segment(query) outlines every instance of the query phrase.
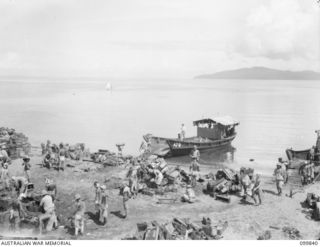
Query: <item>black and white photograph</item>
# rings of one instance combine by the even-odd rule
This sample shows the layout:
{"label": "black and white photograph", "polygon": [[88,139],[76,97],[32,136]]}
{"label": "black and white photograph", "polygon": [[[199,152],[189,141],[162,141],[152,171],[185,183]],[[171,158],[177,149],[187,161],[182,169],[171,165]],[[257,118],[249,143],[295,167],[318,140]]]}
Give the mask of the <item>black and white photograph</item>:
{"label": "black and white photograph", "polygon": [[[136,240],[217,240],[225,244],[238,245],[244,240],[280,240],[298,245],[317,245],[320,238],[320,0],[50,0],[0,0],[0,245],[13,245],[68,246],[94,240],[119,240],[130,245]],[[255,245],[266,242],[254,241]]]}

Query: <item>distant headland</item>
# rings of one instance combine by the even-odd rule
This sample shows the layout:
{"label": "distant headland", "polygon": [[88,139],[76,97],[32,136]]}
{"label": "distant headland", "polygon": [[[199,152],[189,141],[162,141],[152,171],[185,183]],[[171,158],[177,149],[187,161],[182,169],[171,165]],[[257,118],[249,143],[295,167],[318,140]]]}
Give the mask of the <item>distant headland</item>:
{"label": "distant headland", "polygon": [[279,70],[263,67],[253,67],[249,68],[244,68],[233,70],[228,70],[215,73],[211,74],[206,74],[200,75],[195,77],[195,79],[250,79],[273,80],[320,80],[320,73],[312,71],[287,71]]}

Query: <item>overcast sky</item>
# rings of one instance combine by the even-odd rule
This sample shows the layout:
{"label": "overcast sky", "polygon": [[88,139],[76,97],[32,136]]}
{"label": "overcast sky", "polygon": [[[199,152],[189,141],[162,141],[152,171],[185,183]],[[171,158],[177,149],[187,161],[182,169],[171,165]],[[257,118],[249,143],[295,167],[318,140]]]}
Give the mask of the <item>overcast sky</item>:
{"label": "overcast sky", "polygon": [[12,75],[23,76],[78,76],[144,78],[190,78],[199,74],[252,66],[264,66],[281,69],[300,70],[319,70],[320,5],[314,0],[111,0],[1,0],[0,5],[0,76]]}

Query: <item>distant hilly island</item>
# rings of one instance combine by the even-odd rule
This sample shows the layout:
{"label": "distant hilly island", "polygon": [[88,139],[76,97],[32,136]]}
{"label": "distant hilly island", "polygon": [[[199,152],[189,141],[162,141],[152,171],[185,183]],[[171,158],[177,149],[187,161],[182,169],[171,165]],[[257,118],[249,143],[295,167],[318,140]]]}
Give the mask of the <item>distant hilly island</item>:
{"label": "distant hilly island", "polygon": [[273,80],[320,80],[320,73],[312,71],[287,71],[279,70],[263,67],[254,67],[250,68],[244,68],[233,70],[228,70],[215,73],[211,74],[206,74],[200,75],[195,77],[195,79],[250,79]]}

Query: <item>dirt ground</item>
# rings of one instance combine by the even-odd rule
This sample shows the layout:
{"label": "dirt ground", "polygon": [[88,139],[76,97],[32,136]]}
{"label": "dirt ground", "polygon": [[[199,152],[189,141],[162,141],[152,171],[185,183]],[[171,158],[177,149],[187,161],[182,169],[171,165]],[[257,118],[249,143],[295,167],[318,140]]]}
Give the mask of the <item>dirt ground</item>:
{"label": "dirt ground", "polygon": [[[309,210],[302,207],[302,203],[306,198],[307,192],[314,192],[318,194],[320,190],[320,183],[302,189],[296,185],[294,179],[290,177],[289,184],[285,188],[282,198],[275,195],[276,187],[271,177],[263,177],[263,205],[254,207],[253,203],[244,204],[240,203],[240,196],[233,195],[230,203],[222,202],[202,193],[200,188],[197,192],[197,201],[191,205],[179,202],[172,204],[158,204],[158,199],[164,196],[150,196],[139,194],[137,198],[129,200],[129,213],[128,218],[124,219],[120,216],[123,211],[122,199],[115,185],[108,183],[109,201],[109,219],[106,227],[101,226],[93,216],[94,212],[94,193],[93,182],[98,181],[102,182],[111,178],[115,181],[119,178],[124,178],[128,168],[120,167],[103,167],[94,163],[84,162],[66,161],[68,165],[64,171],[49,170],[39,165],[42,159],[38,154],[31,158],[31,180],[35,185],[35,190],[40,192],[44,187],[44,176],[52,177],[58,186],[58,194],[56,208],[62,227],[43,237],[47,239],[72,239],[73,235],[63,227],[68,224],[67,218],[72,215],[75,194],[79,192],[86,203],[87,211],[86,227],[84,236],[80,236],[79,239],[120,239],[133,236],[136,231],[136,224],[140,222],[149,222],[155,220],[161,223],[172,220],[174,217],[189,218],[196,223],[201,221],[202,217],[210,217],[213,223],[221,221],[228,221],[228,227],[222,236],[224,240],[239,240],[243,239],[254,240],[268,229],[271,233],[271,239],[289,239],[281,229],[286,226],[298,228],[303,239],[319,239],[319,222],[314,221]],[[23,175],[21,160],[16,160],[8,167],[11,175]],[[216,171],[216,167],[205,166],[200,169],[203,174]],[[2,225],[1,235],[10,238],[13,234],[8,232],[6,228]],[[290,188],[296,193],[292,199],[284,194],[289,194]],[[28,236],[33,233],[29,230],[24,230],[21,235]],[[167,195],[181,197],[180,193]]]}

